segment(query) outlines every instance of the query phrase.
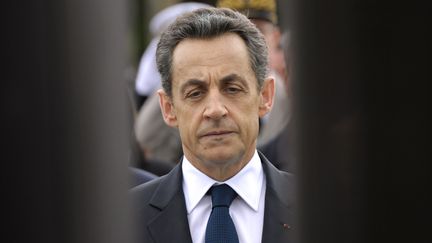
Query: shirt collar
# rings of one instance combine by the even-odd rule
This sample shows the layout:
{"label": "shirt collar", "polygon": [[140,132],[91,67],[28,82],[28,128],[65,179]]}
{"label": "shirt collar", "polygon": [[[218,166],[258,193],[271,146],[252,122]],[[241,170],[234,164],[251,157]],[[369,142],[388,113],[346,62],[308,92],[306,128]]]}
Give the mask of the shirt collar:
{"label": "shirt collar", "polygon": [[183,180],[183,189],[185,194],[186,206],[188,214],[194,209],[207,192],[212,185],[217,184],[225,183],[232,187],[236,192],[247,204],[251,208],[256,211],[258,210],[260,195],[263,184],[264,175],[260,158],[256,150],[252,158],[241,171],[231,178],[226,181],[222,182],[217,181],[207,176],[192,165],[184,155],[182,164]]}

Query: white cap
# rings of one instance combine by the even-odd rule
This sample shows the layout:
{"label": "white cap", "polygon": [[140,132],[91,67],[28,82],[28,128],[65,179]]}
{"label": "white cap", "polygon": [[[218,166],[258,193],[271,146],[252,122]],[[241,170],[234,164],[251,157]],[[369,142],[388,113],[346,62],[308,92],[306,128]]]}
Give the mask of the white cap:
{"label": "white cap", "polygon": [[210,5],[202,3],[194,2],[186,2],[182,3],[178,3],[170,6],[162,10],[155,15],[151,20],[149,25],[150,33],[154,36],[158,35],[167,28],[170,24],[174,22],[177,17],[185,13],[190,12],[196,9],[206,7],[211,7]]}

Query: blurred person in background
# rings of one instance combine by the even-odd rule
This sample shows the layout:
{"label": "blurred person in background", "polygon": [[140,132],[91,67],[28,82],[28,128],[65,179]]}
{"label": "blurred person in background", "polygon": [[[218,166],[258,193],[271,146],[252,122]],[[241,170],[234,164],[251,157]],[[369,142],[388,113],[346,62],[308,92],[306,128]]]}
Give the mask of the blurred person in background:
{"label": "blurred person in background", "polygon": [[158,91],[163,116],[166,123],[179,129],[184,155],[181,162],[167,175],[136,187],[131,191],[136,208],[137,223],[141,242],[165,243],[172,242],[221,243],[296,242],[294,232],[294,178],[291,174],[278,170],[256,149],[259,126],[259,118],[264,116],[270,111],[273,104],[275,81],[268,73],[267,47],[263,36],[253,23],[241,13],[225,8],[208,8],[194,11],[179,18],[163,33],[157,49],[157,61],[158,69],[161,74],[163,90]]}

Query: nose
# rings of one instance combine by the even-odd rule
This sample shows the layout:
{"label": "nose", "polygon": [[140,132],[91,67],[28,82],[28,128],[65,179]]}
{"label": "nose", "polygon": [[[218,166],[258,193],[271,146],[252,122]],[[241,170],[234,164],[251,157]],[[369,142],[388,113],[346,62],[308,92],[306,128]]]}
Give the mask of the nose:
{"label": "nose", "polygon": [[212,119],[217,120],[222,118],[225,117],[228,112],[224,103],[222,95],[217,91],[213,91],[215,92],[210,92],[206,100],[206,104],[203,116],[208,119]]}

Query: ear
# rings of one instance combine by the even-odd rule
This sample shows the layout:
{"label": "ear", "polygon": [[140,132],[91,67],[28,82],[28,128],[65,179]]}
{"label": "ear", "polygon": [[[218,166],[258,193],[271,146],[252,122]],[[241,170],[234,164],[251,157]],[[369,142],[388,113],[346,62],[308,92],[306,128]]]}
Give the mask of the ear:
{"label": "ear", "polygon": [[270,78],[265,79],[261,89],[260,92],[260,98],[259,113],[259,117],[264,117],[271,109],[273,105],[274,100],[275,88],[275,81],[273,77],[268,77]]}
{"label": "ear", "polygon": [[175,109],[171,98],[167,95],[163,89],[159,89],[157,92],[159,96],[159,102],[163,118],[164,118],[165,123],[169,126],[173,127],[177,127],[177,119],[175,113]]}

